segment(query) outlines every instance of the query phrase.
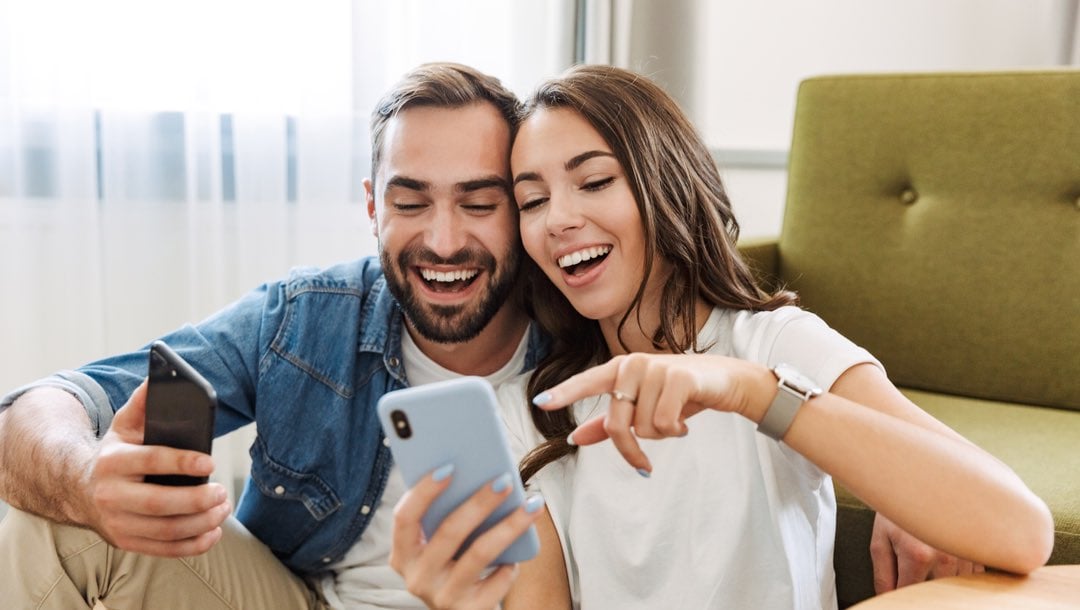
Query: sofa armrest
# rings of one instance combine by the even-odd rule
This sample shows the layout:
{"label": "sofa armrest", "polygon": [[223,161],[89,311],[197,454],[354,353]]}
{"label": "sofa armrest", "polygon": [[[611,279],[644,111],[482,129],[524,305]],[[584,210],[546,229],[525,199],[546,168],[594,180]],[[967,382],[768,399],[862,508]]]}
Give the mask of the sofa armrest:
{"label": "sofa armrest", "polygon": [[771,292],[776,290],[779,284],[779,264],[780,260],[778,238],[757,238],[755,239],[740,240],[737,247],[744,260],[750,268],[755,278],[764,289]]}

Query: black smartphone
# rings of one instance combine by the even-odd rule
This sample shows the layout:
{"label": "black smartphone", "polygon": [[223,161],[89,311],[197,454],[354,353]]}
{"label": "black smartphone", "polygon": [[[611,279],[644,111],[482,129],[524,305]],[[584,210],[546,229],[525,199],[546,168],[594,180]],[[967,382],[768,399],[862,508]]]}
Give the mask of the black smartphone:
{"label": "black smartphone", "polygon": [[[149,378],[146,401],[146,413],[144,445],[162,445],[211,454],[215,413],[217,403],[216,394],[211,384],[166,344],[156,340],[149,349]],[[145,482],[167,485],[196,485],[206,483],[209,477],[195,477],[183,475],[146,475]]]}

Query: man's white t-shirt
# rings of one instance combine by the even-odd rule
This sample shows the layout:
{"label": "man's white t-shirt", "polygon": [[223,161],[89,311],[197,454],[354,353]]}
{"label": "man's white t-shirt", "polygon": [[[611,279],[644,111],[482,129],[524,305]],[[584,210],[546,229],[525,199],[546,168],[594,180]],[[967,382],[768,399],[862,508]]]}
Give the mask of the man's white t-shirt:
{"label": "man's white t-shirt", "polygon": [[[786,445],[757,432],[754,422],[733,414],[708,411],[686,420],[690,434],[681,439],[638,440],[654,467],[651,478],[641,478],[608,441],[578,449],[577,454],[546,466],[529,484],[544,497],[563,545],[575,606],[596,609],[666,608],[779,610],[837,608],[832,560],[836,505],[830,477]],[[867,352],[831,329],[819,317],[792,306],[769,313],[714,309],[698,336],[699,349],[770,365],[786,362],[828,389],[846,369],[863,362],[881,365]],[[525,408],[527,373],[498,392],[515,452],[523,453],[542,441]],[[608,396],[582,400],[573,406],[578,424],[607,411]]]}
{"label": "man's white t-shirt", "polygon": [[[322,593],[331,607],[338,610],[427,608],[422,601],[408,592],[401,576],[388,565],[388,558],[392,543],[393,508],[404,494],[406,487],[398,467],[393,465],[379,504],[371,520],[361,537],[339,562],[330,566],[332,572],[322,578],[320,584]],[[402,356],[407,378],[411,387],[456,378],[461,376],[439,365],[421,351],[408,333],[402,333]],[[496,388],[519,374],[524,365],[529,333],[525,331],[512,358],[499,370],[485,378]]]}

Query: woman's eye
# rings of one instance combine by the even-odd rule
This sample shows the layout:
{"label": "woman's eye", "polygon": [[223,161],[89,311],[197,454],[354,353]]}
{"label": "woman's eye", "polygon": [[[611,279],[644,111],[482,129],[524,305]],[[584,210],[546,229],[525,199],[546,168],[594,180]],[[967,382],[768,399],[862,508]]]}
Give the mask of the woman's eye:
{"label": "woman's eye", "polygon": [[615,178],[611,177],[583,183],[582,190],[589,191],[598,191],[605,188],[614,182]]}
{"label": "woman's eye", "polygon": [[545,197],[539,197],[532,199],[526,201],[519,206],[519,212],[525,212],[531,210],[539,206],[549,200]]}

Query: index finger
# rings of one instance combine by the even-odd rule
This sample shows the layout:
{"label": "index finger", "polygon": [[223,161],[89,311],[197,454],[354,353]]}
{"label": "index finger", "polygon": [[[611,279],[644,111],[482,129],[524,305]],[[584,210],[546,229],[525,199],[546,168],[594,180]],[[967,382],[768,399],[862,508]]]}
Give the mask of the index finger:
{"label": "index finger", "polygon": [[433,471],[405,492],[394,509],[394,519],[392,553],[398,555],[392,559],[409,561],[418,554],[424,538],[421,520],[431,505],[446,488],[453,471],[453,464],[447,464]]}
{"label": "index finger", "polygon": [[583,398],[612,392],[619,368],[619,363],[617,359],[612,359],[605,363],[586,370],[571,377],[559,384],[545,391],[533,398],[533,404],[544,410],[553,410],[566,407]]}

